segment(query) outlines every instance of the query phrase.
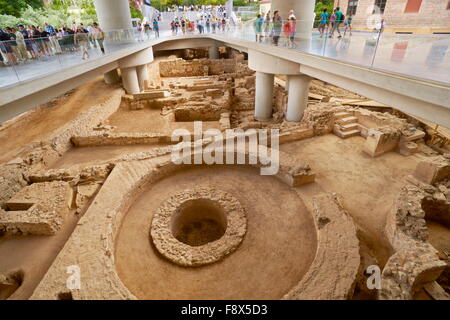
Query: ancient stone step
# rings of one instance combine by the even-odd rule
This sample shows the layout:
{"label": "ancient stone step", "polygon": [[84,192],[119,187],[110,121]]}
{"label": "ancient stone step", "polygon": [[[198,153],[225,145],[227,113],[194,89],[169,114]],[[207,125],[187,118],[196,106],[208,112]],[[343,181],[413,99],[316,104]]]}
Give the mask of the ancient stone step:
{"label": "ancient stone step", "polygon": [[337,112],[339,113],[335,113],[335,119],[340,119],[348,117],[349,117],[352,115],[348,112]]}
{"label": "ancient stone step", "polygon": [[359,130],[359,124],[357,123],[350,123],[348,124],[340,125],[340,130],[342,131],[346,131]]}
{"label": "ancient stone step", "polygon": [[334,134],[343,139],[345,139],[351,137],[360,135],[361,131],[357,129],[348,131],[343,131],[341,130],[339,125],[335,125],[333,130]]}
{"label": "ancient stone step", "polygon": [[348,117],[342,118],[336,121],[336,123],[340,124],[341,125],[349,124],[353,123],[357,123],[357,118],[353,116]]}

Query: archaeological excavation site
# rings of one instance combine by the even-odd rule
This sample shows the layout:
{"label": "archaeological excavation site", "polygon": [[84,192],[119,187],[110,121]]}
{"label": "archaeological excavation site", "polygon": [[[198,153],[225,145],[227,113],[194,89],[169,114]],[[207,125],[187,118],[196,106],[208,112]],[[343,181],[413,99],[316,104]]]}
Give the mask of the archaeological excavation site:
{"label": "archaeological excavation site", "polygon": [[[396,98],[388,105],[295,71],[291,62],[264,65],[257,53],[230,46],[179,48],[162,43],[151,47],[152,60],[134,68],[131,58],[106,76],[97,76],[54,99],[0,124],[0,299],[21,300],[410,300],[450,300],[450,129],[396,109]],[[212,162],[203,154],[214,146]],[[186,151],[177,162],[172,155]],[[276,171],[263,174],[271,164]],[[231,156],[224,146],[231,141]]]}

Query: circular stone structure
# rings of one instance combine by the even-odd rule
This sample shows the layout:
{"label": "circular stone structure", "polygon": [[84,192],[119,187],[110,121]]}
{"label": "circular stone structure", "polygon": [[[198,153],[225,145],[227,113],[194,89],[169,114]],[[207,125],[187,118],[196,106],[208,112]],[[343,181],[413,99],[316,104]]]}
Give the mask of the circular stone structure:
{"label": "circular stone structure", "polygon": [[[293,188],[275,176],[261,176],[259,168],[239,165],[185,166],[174,165],[174,170],[165,170],[155,179],[150,179],[133,192],[133,197],[123,211],[123,217],[118,227],[114,245],[114,265],[121,282],[136,298],[148,300],[155,299],[161,300],[245,299],[258,300],[282,298],[295,287],[308,271],[314,259],[317,248],[317,236],[313,217],[305,206],[297,188]],[[184,266],[174,263],[161,253],[155,245],[151,236],[151,228],[155,214],[172,197],[187,190],[198,190],[203,188],[227,194],[236,199],[245,210],[246,226],[245,236],[235,250],[218,261],[197,267]],[[187,246],[190,240],[192,248],[200,248],[220,241],[230,229],[230,214],[226,215],[227,219],[227,226],[222,236],[223,229],[221,205],[204,201],[197,195],[189,205],[180,209],[189,215],[190,208],[195,207],[205,211],[215,211],[209,216],[213,222],[203,227],[211,230],[206,237],[186,237],[187,232],[180,236],[179,231],[196,223],[190,219],[182,220],[174,219],[169,221],[176,223],[166,230],[168,236]]]}
{"label": "circular stone structure", "polygon": [[244,209],[236,198],[226,192],[211,188],[198,188],[190,190],[185,190],[175,193],[160,205],[153,216],[151,228],[151,236],[153,243],[158,251],[169,260],[181,266],[199,266],[212,263],[221,260],[227,255],[235,251],[244,238],[247,227],[247,222]]}

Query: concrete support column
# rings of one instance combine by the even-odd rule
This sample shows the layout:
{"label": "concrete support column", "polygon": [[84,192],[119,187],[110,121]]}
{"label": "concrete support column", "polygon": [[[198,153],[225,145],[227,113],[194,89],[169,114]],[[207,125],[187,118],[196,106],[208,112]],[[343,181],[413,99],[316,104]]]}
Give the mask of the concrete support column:
{"label": "concrete support column", "polygon": [[219,59],[219,54],[218,47],[216,46],[213,46],[209,47],[209,58],[212,59]]}
{"label": "concrete support column", "polygon": [[136,69],[138,80],[140,91],[144,91],[145,89],[145,84],[144,86],[145,80],[148,80],[148,73],[147,64],[145,64],[143,65],[137,66]]}
{"label": "concrete support column", "polygon": [[287,121],[299,122],[302,119],[304,111],[307,108],[309,87],[311,79],[308,75],[289,75],[288,78],[288,86],[289,84],[288,93],[288,102],[286,118]]}
{"label": "concrete support column", "polygon": [[117,68],[104,74],[104,79],[105,83],[110,84],[114,84],[119,82],[120,80],[120,79]]}
{"label": "concrete support column", "polygon": [[259,120],[266,120],[272,118],[273,99],[274,75],[261,72],[256,72],[256,80],[255,103],[255,118]]}
{"label": "concrete support column", "polygon": [[277,10],[278,10],[283,20],[288,20],[289,16],[289,11],[293,9],[297,19],[297,32],[296,37],[302,40],[307,40],[311,39],[312,35],[312,31],[315,15],[314,11],[315,9],[315,4],[316,0],[272,0],[271,9],[272,13]]}
{"label": "concrete support column", "polygon": [[128,95],[129,94],[135,94],[140,93],[140,90],[138,78],[136,70],[136,67],[132,67],[128,68],[123,68],[121,69],[123,85]]}
{"label": "concrete support column", "polygon": [[100,27],[106,32],[115,30],[132,29],[131,14],[128,0],[94,0],[94,4],[99,21]]}

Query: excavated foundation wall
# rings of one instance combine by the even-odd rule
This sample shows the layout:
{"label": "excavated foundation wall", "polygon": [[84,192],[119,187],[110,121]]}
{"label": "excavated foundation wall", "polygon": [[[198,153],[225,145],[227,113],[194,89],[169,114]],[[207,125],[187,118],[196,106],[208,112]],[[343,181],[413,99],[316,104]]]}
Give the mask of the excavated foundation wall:
{"label": "excavated foundation wall", "polygon": [[61,155],[72,147],[71,136],[87,134],[92,128],[112,115],[120,107],[121,98],[124,93],[123,89],[115,89],[105,101],[88,109],[66,125],[53,133],[50,137],[43,141],[30,152],[22,157],[14,159],[7,163],[0,165],[0,207],[4,207],[5,202],[9,200],[12,196],[29,183],[28,175],[32,172],[37,171],[48,166],[59,158]]}
{"label": "excavated foundation wall", "polygon": [[196,59],[187,61],[182,59],[178,59],[174,60],[160,61],[160,73],[161,77],[185,77],[196,76],[219,75],[225,73],[236,73],[241,70],[242,61],[235,59],[202,59],[198,60]]}
{"label": "excavated foundation wall", "polygon": [[[443,289],[435,282],[443,271],[449,266],[450,262],[447,255],[438,251],[428,241],[429,233],[425,220],[433,220],[448,226],[449,220],[444,214],[448,214],[450,207],[448,184],[448,180],[442,181],[431,181],[423,178],[427,176],[423,174],[424,166],[419,164],[413,177],[409,179],[411,184],[404,186],[387,219],[385,230],[387,236],[394,250],[394,254],[389,259],[382,273],[382,289],[379,293],[380,299],[394,299],[407,300],[412,299],[417,292],[423,288],[434,298],[444,296]],[[450,157],[440,157],[433,161],[429,161],[435,177],[438,171],[444,171],[450,167]],[[437,161],[442,165],[437,167],[433,164]],[[450,178],[450,176],[444,176],[444,180]]]}

